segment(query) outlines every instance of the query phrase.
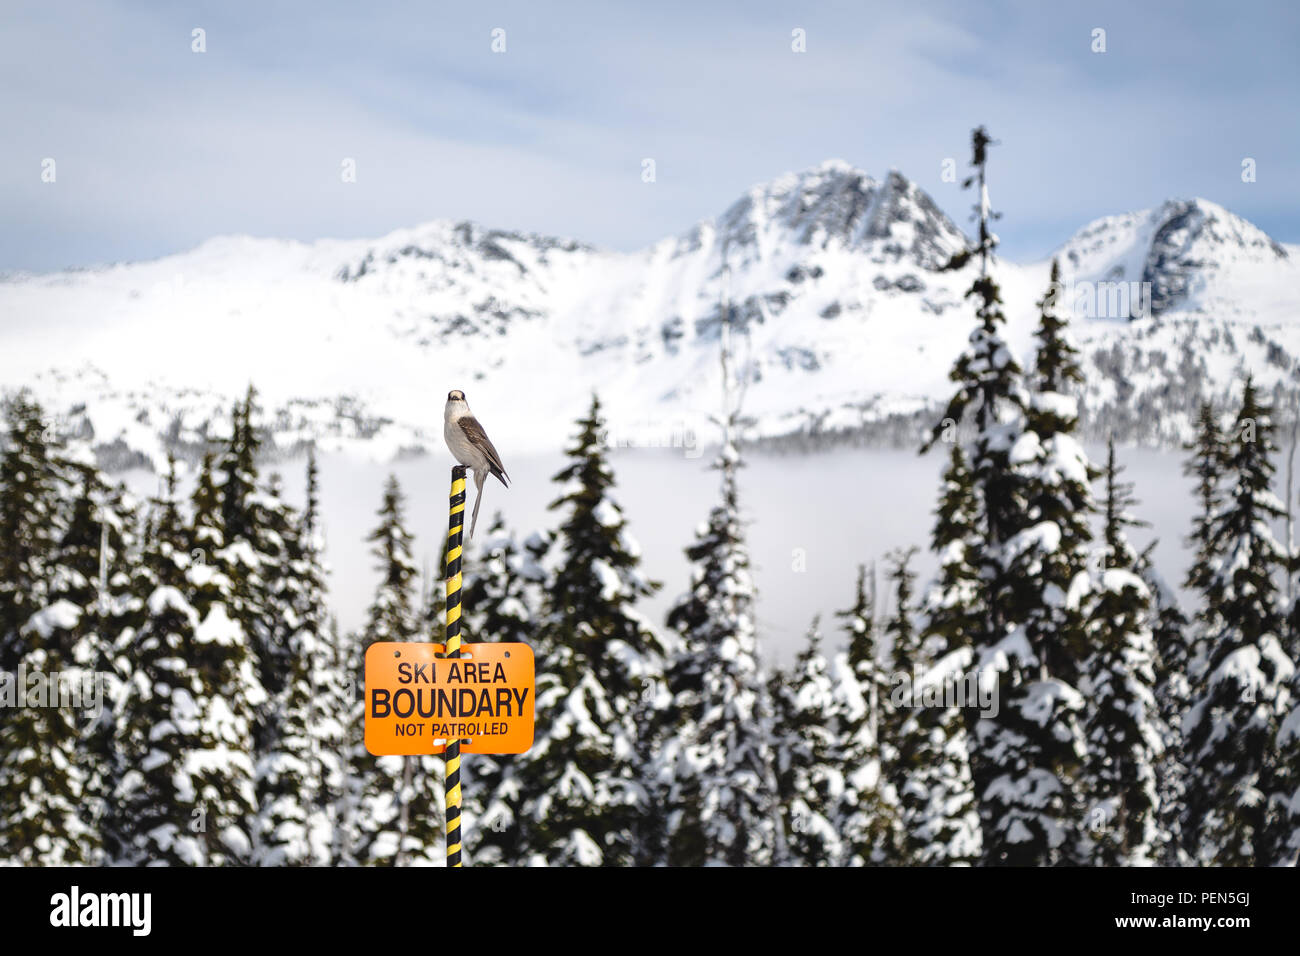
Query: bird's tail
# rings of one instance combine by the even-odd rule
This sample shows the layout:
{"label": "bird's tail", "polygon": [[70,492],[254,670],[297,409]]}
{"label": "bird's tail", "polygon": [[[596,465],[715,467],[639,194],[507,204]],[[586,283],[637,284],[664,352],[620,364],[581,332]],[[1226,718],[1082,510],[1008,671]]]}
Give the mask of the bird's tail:
{"label": "bird's tail", "polygon": [[477,490],[475,505],[473,510],[470,537],[472,540],[482,499],[483,484],[479,483]]}

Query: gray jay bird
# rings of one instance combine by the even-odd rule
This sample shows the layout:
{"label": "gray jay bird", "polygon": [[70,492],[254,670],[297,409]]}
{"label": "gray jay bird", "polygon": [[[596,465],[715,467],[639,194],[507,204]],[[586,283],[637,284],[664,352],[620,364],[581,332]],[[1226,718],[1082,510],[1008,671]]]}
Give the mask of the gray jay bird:
{"label": "gray jay bird", "polygon": [[448,449],[457,462],[473,470],[476,488],[476,500],[473,512],[470,537],[473,536],[482,499],[482,489],[487,477],[492,475],[498,478],[505,486],[509,488],[508,478],[499,455],[481,425],[471,412],[463,392],[459,390],[451,390],[448,395],[444,417],[444,436]]}

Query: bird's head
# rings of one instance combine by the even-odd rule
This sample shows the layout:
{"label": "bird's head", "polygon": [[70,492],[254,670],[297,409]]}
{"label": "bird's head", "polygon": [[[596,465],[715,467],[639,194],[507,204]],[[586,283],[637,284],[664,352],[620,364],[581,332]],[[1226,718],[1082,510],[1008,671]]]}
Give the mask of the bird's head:
{"label": "bird's head", "polygon": [[464,392],[460,390],[453,390],[448,393],[447,401],[450,403],[454,403],[458,402],[462,403],[466,401]]}

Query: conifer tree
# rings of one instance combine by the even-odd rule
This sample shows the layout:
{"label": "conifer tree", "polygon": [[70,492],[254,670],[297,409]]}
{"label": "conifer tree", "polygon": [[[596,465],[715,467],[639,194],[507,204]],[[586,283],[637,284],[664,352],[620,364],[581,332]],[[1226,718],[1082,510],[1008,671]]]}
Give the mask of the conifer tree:
{"label": "conifer tree", "polygon": [[1158,721],[1162,735],[1162,748],[1156,764],[1158,829],[1161,836],[1158,864],[1164,866],[1188,865],[1189,858],[1184,848],[1186,764],[1183,743],[1183,722],[1190,700],[1188,622],[1180,607],[1177,594],[1153,566],[1154,542],[1140,555],[1138,572],[1151,594],[1153,617],[1152,629],[1155,646],[1155,693]]}
{"label": "conifer tree", "polygon": [[837,830],[841,833],[844,865],[857,866],[876,865],[887,861],[896,846],[896,810],[890,802],[883,773],[880,740],[879,714],[891,687],[878,655],[876,640],[876,620],[875,569],[858,565],[854,605],[836,613],[848,638],[847,649],[834,657],[833,669],[838,735],[843,747],[844,788],[836,816]]}
{"label": "conifer tree", "polygon": [[1296,867],[1300,861],[1300,667],[1291,685],[1291,699],[1294,705],[1278,727],[1276,743],[1276,765],[1269,782],[1270,799],[1269,816],[1266,826],[1266,858],[1270,865]]}
{"label": "conifer tree", "polygon": [[[258,760],[259,818],[257,861],[260,865],[305,865],[330,863],[333,856],[333,801],[341,791],[343,735],[349,708],[341,672],[334,667],[336,653],[325,603],[324,569],[320,557],[317,468],[313,449],[309,454],[307,469],[307,504],[300,517],[283,513],[284,527],[277,531],[284,563],[273,579],[278,583],[281,625],[290,636],[282,644],[291,652],[289,676],[272,702],[274,735]],[[278,492],[273,485],[271,500],[278,500]]]}
{"label": "conifer tree", "polygon": [[1270,413],[1248,377],[1224,467],[1226,494],[1207,531],[1208,575],[1201,583],[1206,607],[1196,645],[1194,700],[1186,716],[1185,735],[1189,770],[1187,801],[1195,859],[1202,864],[1251,865],[1269,862],[1265,834],[1273,795],[1268,792],[1276,778],[1278,724],[1288,711],[1294,667],[1279,642],[1283,619],[1273,574],[1286,557],[1267,524],[1283,516],[1283,506],[1271,492],[1273,439]]}
{"label": "conifer tree", "polygon": [[415,640],[421,632],[421,625],[415,604],[413,590],[418,574],[417,566],[413,558],[411,537],[405,526],[403,493],[395,476],[390,475],[385,486],[381,507],[378,513],[379,524],[368,538],[381,577],[369,609],[364,637],[364,648],[377,641],[396,642]]}
{"label": "conifer tree", "polygon": [[[268,699],[247,625],[249,608],[257,598],[255,558],[245,538],[232,538],[224,520],[225,489],[216,485],[211,458],[206,455],[192,499],[191,560],[186,567],[187,601],[198,615],[188,659],[199,675],[192,707],[184,713],[194,723],[184,731],[197,735],[196,748],[185,756],[197,814],[203,865],[246,865],[252,861],[257,809],[254,763],[259,716]],[[232,424],[232,435],[239,435],[239,412]],[[175,596],[169,594],[159,600],[171,602]],[[179,616],[187,616],[183,607],[176,607]]]}
{"label": "conifer tree", "polygon": [[[257,554],[258,571],[254,599],[249,605],[254,616],[255,647],[262,679],[268,693],[278,699],[295,667],[293,641],[305,609],[304,583],[300,577],[304,549],[301,540],[301,517],[283,498],[283,482],[279,473],[273,473],[250,497],[248,503],[252,521],[250,544]],[[269,743],[275,731],[276,703],[269,702],[263,718],[265,739]]]}
{"label": "conifer tree", "polygon": [[[928,662],[925,680],[917,692],[923,697],[929,692],[936,698],[934,706],[926,705],[909,731],[924,734],[927,755],[920,758],[932,807],[928,831],[929,839],[917,862],[927,865],[966,865],[981,858],[981,833],[974,792],[971,765],[974,760],[962,708],[957,706],[956,691],[971,670],[974,640],[980,632],[982,590],[977,570],[969,561],[978,538],[977,503],[971,477],[960,443],[953,441],[931,536],[931,549],[939,558],[939,571],[928,587],[921,608],[922,656]],[[948,703],[948,687],[952,687],[952,704]]]}
{"label": "conifer tree", "polygon": [[6,411],[7,442],[0,456],[0,540],[6,543],[0,550],[0,671],[14,671],[28,646],[20,632],[31,616],[44,607],[48,594],[47,566],[56,545],[58,504],[57,479],[50,443],[53,436],[41,408],[27,393],[20,393],[11,400]]}
{"label": "conifer tree", "polygon": [[[425,865],[442,859],[442,761],[434,756],[373,756],[366,751],[360,732],[364,714],[359,706],[355,711],[350,770],[356,803],[351,854],[361,865]],[[416,565],[411,552],[411,537],[405,526],[404,501],[396,476],[388,477],[375,531],[368,538],[381,577],[369,610],[360,647],[360,658],[373,642],[409,642],[423,639],[423,626],[415,602]]]}
{"label": "conifer tree", "polygon": [[1084,380],[1062,307],[1059,263],[1053,260],[1049,288],[1040,303],[1040,323],[1035,335],[1038,350],[1029,384],[1028,430],[1036,439],[1015,455],[1027,477],[1025,492],[1026,517],[1036,549],[1021,555],[1015,564],[1034,579],[1036,598],[1025,617],[1028,637],[1039,660],[1054,677],[1072,683],[1079,679],[1078,666],[1084,654],[1081,616],[1061,600],[1080,576],[1087,574],[1092,535],[1088,522],[1094,510],[1090,482],[1100,476],[1074,435],[1078,422],[1077,400],[1070,391]]}
{"label": "conifer tree", "polygon": [[[224,544],[224,527],[222,522],[220,496],[215,477],[215,455],[210,449],[203,454],[194,489],[191,496],[191,519],[189,527],[188,549],[193,563],[198,566],[211,567],[215,576],[214,555]],[[206,611],[208,603],[205,597],[202,604],[195,607],[201,612]]]}
{"label": "conifer tree", "polygon": [[1215,523],[1222,504],[1220,487],[1229,454],[1212,403],[1206,402],[1199,407],[1194,441],[1185,448],[1192,453],[1184,468],[1184,474],[1197,479],[1197,495],[1199,507],[1188,542],[1194,553],[1194,559],[1185,582],[1187,588],[1206,593],[1213,575],[1214,546],[1213,541]]}
{"label": "conifer tree", "polygon": [[663,679],[665,641],[635,605],[658,588],[639,572],[639,546],[629,537],[624,517],[611,495],[615,479],[606,459],[599,402],[594,396],[589,413],[579,421],[575,442],[568,450],[569,464],[554,477],[563,492],[549,507],[565,514],[554,543],[554,562],[538,644],[536,684],[537,735],[530,751],[512,762],[512,787],[517,787],[518,861],[546,865],[625,865],[634,861],[637,828],[644,815],[653,812],[644,782],[649,769],[640,765],[636,716],[645,687]]}
{"label": "conifer tree", "polygon": [[819,621],[815,619],[802,649],[789,676],[775,670],[768,682],[774,706],[776,780],[789,863],[804,866],[834,866],[841,860],[844,850],[834,821],[844,790],[843,753],[838,733],[833,686],[826,657],[822,654]]}
{"label": "conifer tree", "polygon": [[897,806],[898,824],[896,862],[908,865],[949,865],[972,862],[977,857],[979,822],[975,813],[969,765],[965,751],[965,732],[955,696],[946,693],[949,682],[955,690],[959,676],[952,671],[970,659],[965,648],[935,658],[947,645],[943,640],[924,641],[914,624],[912,596],[915,576],[910,567],[912,549],[896,554],[890,573],[894,591],[894,610],[884,630],[891,646],[892,686],[884,712],[887,744],[883,747],[887,776]]}
{"label": "conifer tree", "polygon": [[35,614],[19,636],[29,640],[29,649],[21,655],[12,686],[5,690],[26,694],[27,705],[12,707],[0,729],[0,860],[19,865],[78,865],[98,862],[99,840],[91,819],[87,774],[79,746],[84,715],[61,696],[74,686],[84,687],[85,674],[57,651],[56,627],[75,627],[80,618],[73,605],[65,604]]}
{"label": "conifer tree", "polygon": [[708,524],[686,553],[693,566],[692,588],[669,612],[668,625],[682,637],[681,651],[673,658],[667,679],[671,701],[669,738],[662,749],[669,779],[668,862],[672,865],[722,864],[726,865],[765,864],[778,861],[776,794],[772,782],[771,716],[759,667],[753,611],[754,591],[733,480],[724,476],[723,502],[711,512]]}
{"label": "conifer tree", "polygon": [[949,461],[944,473],[942,489],[931,537],[931,549],[939,560],[939,572],[927,589],[924,605],[924,637],[926,642],[935,645],[934,655],[970,648],[981,624],[979,573],[970,560],[973,545],[977,540],[977,505],[970,471],[960,444],[954,441],[951,445]]}
{"label": "conifer tree", "polygon": [[[542,613],[548,577],[543,563],[552,543],[549,535],[534,533],[521,543],[507,529],[499,512],[494,517],[483,545],[470,554],[463,596],[465,634],[470,641],[525,642],[533,647],[535,658],[542,652],[534,636]],[[518,786],[515,773],[516,758],[512,755],[476,755],[462,763],[464,802],[462,814],[466,858],[475,865],[496,865],[513,862],[519,854]]]}
{"label": "conifer tree", "polygon": [[232,433],[221,457],[219,468],[222,478],[220,483],[222,524],[228,543],[238,540],[256,540],[256,517],[252,500],[256,490],[258,477],[257,456],[261,442],[252,423],[256,393],[251,384],[244,399],[232,406]]}
{"label": "conifer tree", "polygon": [[967,295],[975,299],[978,326],[949,376],[958,387],[923,451],[969,420],[975,433],[966,450],[976,499],[977,529],[968,558],[982,585],[976,606],[982,619],[972,642],[973,663],[985,684],[998,684],[998,716],[982,719],[974,707],[964,709],[974,755],[971,762],[980,810],[984,861],[993,865],[1040,865],[1067,859],[1078,820],[1068,778],[1084,749],[1077,717],[1083,701],[1067,680],[1051,675],[1049,664],[1073,670],[1050,629],[1065,595],[1059,586],[1075,555],[1074,528],[1061,526],[1062,514],[1049,513],[1053,476],[1064,475],[1075,462],[1070,440],[1054,453],[1034,428],[1052,429],[1053,439],[1062,436],[1056,413],[1069,411],[1064,402],[1033,404],[1024,387],[1021,372],[1004,339],[1000,289],[989,268],[996,243],[985,180],[989,136],[982,126],[973,133],[973,175],[964,184],[979,189],[977,244],[949,264],[956,268],[978,255],[979,271]]}
{"label": "conifer tree", "polygon": [[8,439],[0,459],[0,655],[2,659],[0,722],[0,861],[23,865],[64,865],[98,863],[99,835],[93,824],[94,796],[81,735],[85,725],[84,700],[69,700],[69,691],[81,696],[92,688],[93,670],[78,663],[79,638],[89,630],[85,607],[67,599],[76,584],[74,566],[60,565],[76,542],[67,538],[68,517],[59,502],[67,493],[57,458],[59,454],[41,408],[24,393],[11,402],[7,413]]}
{"label": "conifer tree", "polygon": [[312,701],[306,712],[305,726],[311,753],[308,776],[312,781],[310,835],[313,863],[334,864],[344,862],[338,840],[346,794],[348,730],[359,680],[349,670],[337,621],[327,609],[327,577],[330,571],[324,561],[325,539],[320,510],[318,468],[314,445],[310,448],[307,465],[306,501],[298,531],[300,549],[296,561],[296,575],[301,585],[299,610],[295,617],[298,628],[290,644],[307,675]]}
{"label": "conifer tree", "polygon": [[136,542],[134,502],[122,486],[110,487],[88,448],[81,444],[59,453],[60,494],[64,502],[60,538],[50,564],[49,605],[43,613],[69,626],[54,625],[42,643],[76,668],[84,690],[99,698],[95,712],[78,721],[81,736],[76,746],[79,765],[84,776],[83,815],[93,826],[91,861],[99,864],[103,831],[108,825],[116,779],[125,770],[113,750],[114,709],[130,670],[129,661],[120,654],[120,645],[139,615],[132,596]]}
{"label": "conifer tree", "polygon": [[197,774],[212,743],[203,739],[200,704],[212,704],[196,658],[199,615],[188,596],[191,589],[189,537],[178,506],[175,460],[169,459],[164,493],[151,503],[150,532],[142,553],[138,589],[142,597],[142,620],[131,633],[124,651],[133,664],[114,724],[114,750],[124,770],[115,782],[112,821],[106,833],[110,858],[117,865],[203,865],[209,862],[207,838],[207,808],[200,802]]}
{"label": "conifer tree", "polygon": [[[910,673],[915,666],[924,663],[925,657],[921,647],[922,639],[913,619],[914,604],[913,599],[916,577],[911,565],[916,548],[900,549],[890,556],[890,566],[887,578],[892,588],[893,610],[885,624],[883,630],[889,646],[889,657],[894,677],[903,673]],[[897,714],[890,714],[890,720],[897,719]]]}
{"label": "conifer tree", "polygon": [[1086,635],[1091,652],[1084,662],[1082,688],[1089,701],[1085,731],[1089,749],[1080,787],[1088,805],[1087,832],[1082,853],[1096,865],[1150,865],[1157,862],[1163,838],[1159,830],[1157,764],[1164,744],[1154,692],[1156,650],[1150,624],[1151,606],[1149,589],[1138,574],[1138,557],[1128,540],[1125,528],[1143,525],[1129,513],[1134,501],[1131,484],[1122,482],[1111,439],[1105,472],[1104,551],[1099,579],[1072,592],[1072,602],[1087,607]]}
{"label": "conifer tree", "polygon": [[127,550],[134,545],[134,516],[123,490],[109,487],[86,451],[85,456],[63,457],[61,481],[58,486],[65,503],[59,538],[50,559],[48,603],[67,601],[82,611],[82,626],[77,630],[63,636],[62,650],[89,668],[109,667],[111,644],[121,625],[117,600],[128,581]]}
{"label": "conifer tree", "polygon": [[167,583],[178,586],[184,582],[176,573],[181,564],[181,556],[189,557],[188,550],[190,539],[186,533],[185,521],[182,515],[178,487],[177,460],[170,451],[167,456],[167,471],[161,482],[159,498],[150,499],[146,519],[147,532],[142,539],[142,557],[145,552],[151,553],[158,562],[156,568],[160,580],[166,577]]}
{"label": "conifer tree", "polygon": [[[291,568],[297,546],[294,514],[281,498],[281,478],[273,474],[264,485],[259,478],[258,457],[262,442],[255,425],[256,393],[251,384],[244,398],[233,406],[230,436],[215,464],[216,475],[200,477],[199,495],[217,495],[221,542],[210,558],[224,576],[226,587],[221,600],[227,616],[239,628],[261,690],[253,719],[254,761],[259,812],[251,823],[256,862],[279,858],[281,850],[268,846],[263,838],[270,833],[293,834],[299,848],[291,855],[302,856],[305,809],[297,803],[298,780],[273,781],[282,772],[289,773],[297,758],[285,755],[284,747],[299,744],[292,731],[283,731],[277,723],[284,712],[287,681],[303,674],[296,668],[289,642],[295,628],[298,585]],[[207,513],[208,502],[195,506],[202,521],[215,523],[216,513]]]}
{"label": "conifer tree", "polygon": [[262,442],[255,425],[256,393],[251,384],[244,398],[233,407],[231,435],[217,463],[223,547],[215,556],[230,580],[231,589],[226,601],[228,612],[244,632],[266,698],[255,717],[254,740],[259,762],[276,748],[280,732],[276,724],[286,683],[294,668],[289,641],[292,633],[297,586],[290,569],[295,542],[294,516],[282,499],[279,475],[273,475],[262,485],[257,461]]}
{"label": "conifer tree", "polygon": [[668,706],[661,719],[663,740],[659,777],[665,787],[668,816],[666,830],[667,862],[673,865],[763,865],[788,861],[773,762],[773,705],[760,669],[754,615],[755,592],[740,510],[737,473],[742,465],[738,444],[746,375],[737,376],[731,348],[732,312],[729,300],[724,305],[720,336],[722,410],[717,419],[722,431],[721,451],[712,465],[721,475],[721,499],[685,553],[692,565],[691,587],[668,612],[668,627],[681,638],[668,666]]}
{"label": "conifer tree", "polygon": [[313,694],[312,677],[318,670],[316,659],[324,650],[315,633],[300,630],[295,637],[293,667],[276,707],[276,732],[265,751],[258,755],[256,768],[259,806],[254,861],[259,866],[309,865],[318,862],[321,849],[315,841],[318,823],[314,818],[315,805],[320,792],[319,759],[312,736],[315,699]]}
{"label": "conifer tree", "polygon": [[359,636],[343,633],[335,616],[328,622],[334,674],[338,675],[340,696],[338,703],[342,728],[338,757],[339,777],[331,794],[332,819],[331,864],[337,866],[359,866],[358,849],[362,844],[361,800],[364,790],[366,768],[359,753],[364,749],[364,669]]}
{"label": "conifer tree", "polygon": [[568,453],[572,462],[552,479],[562,484],[563,492],[549,507],[567,512],[557,537],[558,554],[551,603],[553,622],[550,627],[578,641],[584,653],[591,659],[604,686],[623,707],[639,693],[644,681],[662,676],[663,639],[635,606],[636,602],[655,593],[661,585],[647,580],[640,571],[640,550],[627,534],[625,518],[609,493],[615,481],[606,459],[599,400],[594,396],[587,416],[578,422],[579,433]]}
{"label": "conifer tree", "polygon": [[535,532],[522,541],[508,529],[501,514],[496,512],[482,545],[473,549],[475,573],[464,582],[465,630],[472,641],[519,642],[531,643],[548,573],[543,565],[552,543],[552,535]]}
{"label": "conifer tree", "polygon": [[912,551],[904,551],[891,556],[887,577],[893,593],[893,609],[883,628],[890,666],[888,691],[880,697],[880,736],[884,775],[896,808],[897,830],[891,854],[894,862],[911,865],[917,864],[921,844],[929,835],[923,831],[928,796],[913,777],[921,743],[914,718],[920,700],[913,700],[914,677],[927,663],[922,654],[920,637],[912,621],[912,598],[915,576],[910,567]]}

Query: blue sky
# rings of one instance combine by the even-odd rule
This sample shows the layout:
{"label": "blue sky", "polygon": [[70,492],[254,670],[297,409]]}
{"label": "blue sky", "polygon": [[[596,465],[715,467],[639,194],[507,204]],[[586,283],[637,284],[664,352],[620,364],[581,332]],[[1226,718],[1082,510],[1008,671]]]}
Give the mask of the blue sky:
{"label": "blue sky", "polygon": [[[605,247],[634,249],[716,214],[752,184],[837,156],[881,177],[892,166],[914,179],[966,227],[969,197],[939,178],[944,157],[967,160],[969,127],[983,122],[1003,144],[993,153],[990,186],[1006,255],[1024,260],[1042,257],[1090,219],[1195,194],[1220,202],[1286,242],[1300,241],[1299,6],[1289,3],[674,3],[288,3],[7,2],[0,20],[0,270],[42,270],[160,256],[230,233],[299,238],[372,236],[434,218],[472,218],[487,225],[571,236]],[[191,53],[191,30],[206,30],[207,53]],[[793,29],[806,30],[807,53],[791,52]],[[641,182],[642,159],[655,159],[657,182]],[[41,183],[42,160],[55,159],[57,181]],[[1090,51],[1094,28],[1106,30],[1106,53]],[[1242,183],[1241,162],[1256,160],[1257,182]],[[356,160],[356,183],[341,182],[343,159]],[[506,52],[492,53],[492,29],[505,29]]]}

